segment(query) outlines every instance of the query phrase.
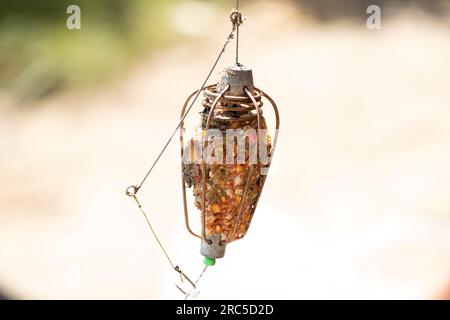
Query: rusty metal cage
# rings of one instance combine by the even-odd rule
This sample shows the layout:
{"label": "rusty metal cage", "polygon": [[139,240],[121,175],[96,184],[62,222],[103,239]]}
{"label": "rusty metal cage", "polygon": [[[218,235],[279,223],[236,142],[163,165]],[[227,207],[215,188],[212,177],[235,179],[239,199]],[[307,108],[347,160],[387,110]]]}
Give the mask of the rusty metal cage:
{"label": "rusty metal cage", "polygon": [[[201,122],[201,131],[186,143],[184,118],[190,101],[199,91],[193,92],[187,99],[181,111],[181,120],[180,133],[183,206],[186,226],[190,234],[201,239],[201,254],[207,258],[214,259],[223,257],[227,243],[243,238],[248,230],[264,185],[274,152],[280,125],[279,113],[275,102],[269,95],[254,86],[252,70],[238,64],[225,68],[217,84],[206,86],[203,90],[204,99],[202,103],[203,109],[200,114]],[[251,159],[249,150],[244,150],[244,157],[241,162],[235,161],[238,156],[235,143],[232,135],[232,145],[225,143],[222,149],[214,150],[213,160],[208,162],[205,156],[205,151],[212,142],[209,130],[227,134],[232,131],[236,138],[243,137],[245,146],[256,145],[256,162]],[[192,187],[196,206],[201,212],[201,233],[197,234],[192,229],[189,222],[189,214],[186,189]],[[275,134],[272,142],[262,110],[264,98],[272,105],[275,118]],[[223,158],[224,152],[232,163],[221,163],[216,159]],[[269,158],[261,161],[262,149],[264,149]],[[201,157],[191,155],[200,149]]]}

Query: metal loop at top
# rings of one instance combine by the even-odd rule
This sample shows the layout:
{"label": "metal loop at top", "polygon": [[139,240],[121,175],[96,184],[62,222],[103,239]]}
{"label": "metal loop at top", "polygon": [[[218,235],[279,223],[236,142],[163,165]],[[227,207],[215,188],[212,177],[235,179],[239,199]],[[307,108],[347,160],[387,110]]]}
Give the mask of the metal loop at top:
{"label": "metal loop at top", "polygon": [[234,29],[235,28],[238,27],[242,24],[244,20],[242,16],[241,12],[235,9],[230,13],[230,20],[233,24]]}

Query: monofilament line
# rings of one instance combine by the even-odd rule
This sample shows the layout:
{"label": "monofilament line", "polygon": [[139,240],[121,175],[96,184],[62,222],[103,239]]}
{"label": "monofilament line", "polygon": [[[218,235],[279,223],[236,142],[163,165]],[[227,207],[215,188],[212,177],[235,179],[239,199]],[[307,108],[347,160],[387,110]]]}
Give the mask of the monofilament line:
{"label": "monofilament line", "polygon": [[168,261],[174,270],[176,268],[175,264],[172,261],[165,248],[160,240],[151,223],[146,213],[143,209],[142,206],[135,195],[133,195],[133,197],[138,206],[138,207],[145,219],[147,223],[147,224],[151,231],[153,235],[159,246],[165,255]]}

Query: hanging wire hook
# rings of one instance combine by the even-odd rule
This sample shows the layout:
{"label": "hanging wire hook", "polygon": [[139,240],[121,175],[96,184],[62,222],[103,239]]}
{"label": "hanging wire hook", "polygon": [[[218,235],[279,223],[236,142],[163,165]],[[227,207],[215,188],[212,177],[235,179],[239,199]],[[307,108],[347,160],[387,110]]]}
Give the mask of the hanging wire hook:
{"label": "hanging wire hook", "polygon": [[192,286],[192,287],[196,289],[196,284],[184,273],[183,272],[180,268],[181,267],[177,266],[174,269],[175,271],[179,273],[181,277],[187,280]]}
{"label": "hanging wire hook", "polygon": [[236,9],[232,10],[231,14],[230,15],[230,19],[233,24],[233,28],[236,32],[236,44],[235,57],[235,61],[236,65],[240,66],[239,59],[239,28],[242,23],[243,23],[244,19],[242,16],[241,12],[239,10],[239,0],[237,0],[236,3]]}

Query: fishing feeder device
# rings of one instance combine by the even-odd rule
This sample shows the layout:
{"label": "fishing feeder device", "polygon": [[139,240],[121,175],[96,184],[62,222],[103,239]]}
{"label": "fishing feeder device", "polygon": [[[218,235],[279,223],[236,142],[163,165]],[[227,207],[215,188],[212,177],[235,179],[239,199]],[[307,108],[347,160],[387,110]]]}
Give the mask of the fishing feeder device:
{"label": "fishing feeder device", "polygon": [[[180,129],[182,168],[182,180],[183,202],[186,226],[189,232],[201,240],[200,252],[205,258],[205,264],[210,265],[215,263],[215,259],[224,257],[227,244],[243,238],[248,230],[265,182],[267,172],[270,165],[270,157],[273,150],[262,108],[264,97],[271,103],[276,115],[276,130],[279,126],[277,106],[268,95],[254,86],[252,70],[240,64],[235,64],[225,68],[216,84],[205,87],[202,93],[204,97],[200,114],[198,134],[186,142],[184,138],[184,125],[182,121]],[[194,233],[190,227],[187,200],[188,189],[192,189],[195,205],[200,213],[201,225],[201,234]],[[220,141],[211,154],[206,153],[210,145],[217,143],[217,136]],[[251,159],[252,155],[256,158],[262,154],[266,156],[266,161]],[[182,110],[183,117],[190,99],[188,98]],[[238,150],[240,140],[245,143],[242,149]],[[195,151],[202,156],[201,160],[195,155]],[[190,151],[189,159],[185,156]]]}
{"label": "fishing feeder device", "polygon": [[[268,94],[255,86],[252,69],[239,63],[239,28],[244,19],[239,11],[239,0],[236,7],[230,15],[232,29],[206,78],[198,90],[189,95],[182,108],[179,123],[144,177],[140,184],[131,186],[126,189],[126,194],[134,200],[144,216],[149,227],[171,266],[180,276],[182,282],[188,282],[192,288],[187,292],[177,285],[178,289],[188,297],[207,268],[215,264],[217,259],[224,258],[227,245],[244,237],[248,231],[264,186],[275,148],[280,124],[279,113],[275,102]],[[171,258],[158,236],[140,202],[136,196],[178,131],[179,132],[180,146],[182,200],[185,224],[188,232],[200,241],[200,252],[203,257],[204,268],[196,281],[191,280]],[[234,63],[225,67],[214,84],[207,84],[227,46],[234,38],[236,42],[236,58]],[[197,124],[192,130],[188,130],[184,120],[194,108],[195,103],[200,97],[203,101],[198,109]],[[200,230],[194,231],[189,222],[193,216],[200,222]],[[269,126],[263,113],[269,111],[274,114],[274,123]],[[195,213],[189,212],[189,198],[193,199]]]}

